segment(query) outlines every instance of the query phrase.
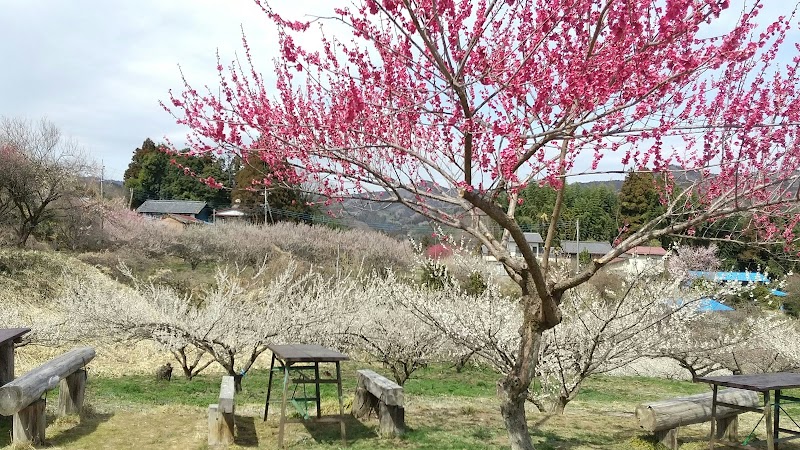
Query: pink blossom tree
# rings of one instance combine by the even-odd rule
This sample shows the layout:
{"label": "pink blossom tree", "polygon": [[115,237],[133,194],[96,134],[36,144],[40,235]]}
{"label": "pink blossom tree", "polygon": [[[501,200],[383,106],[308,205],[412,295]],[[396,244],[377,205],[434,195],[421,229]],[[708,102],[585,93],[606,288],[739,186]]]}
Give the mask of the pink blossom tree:
{"label": "pink blossom tree", "polygon": [[[733,215],[747,216],[763,242],[791,244],[799,217],[792,209],[799,198],[800,152],[796,149],[800,116],[796,39],[791,33],[793,13],[764,24],[761,2],[731,12],[728,0],[380,0],[356,0],[352,6],[336,8],[331,16],[304,22],[285,19],[262,0],[255,0],[277,28],[280,52],[274,59],[274,85],[252,65],[250,44],[243,38],[245,57],[226,66],[218,61],[219,86],[196,90],[187,80],[182,94],[171,94],[164,107],[191,130],[189,141],[194,153],[258,154],[274,170],[264,182],[312,186],[331,202],[354,196],[401,204],[444,225],[463,230],[481,242],[520,287],[520,339],[515,362],[498,383],[502,413],[513,449],[533,449],[523,408],[535,369],[542,332],[561,322],[560,302],[565,292],[589,280],[598,270],[631,248],[666,235],[691,235],[699,225]],[[566,280],[551,276],[549,258],[560,217],[565,182],[575,175],[621,172],[632,169],[657,173],[664,211]],[[540,259],[529,248],[515,215],[519,191],[532,182],[555,189],[557,199]],[[297,41],[320,26],[319,48],[306,48]],[[513,239],[523,256],[519,260],[508,254],[504,239]],[[505,229],[502,239],[491,232],[490,221]],[[677,181],[679,173],[697,175]]]}

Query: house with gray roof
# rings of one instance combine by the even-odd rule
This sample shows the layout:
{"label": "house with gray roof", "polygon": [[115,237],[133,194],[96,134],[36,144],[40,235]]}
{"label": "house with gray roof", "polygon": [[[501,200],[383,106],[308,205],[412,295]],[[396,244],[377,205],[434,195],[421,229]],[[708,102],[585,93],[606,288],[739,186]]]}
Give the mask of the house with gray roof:
{"label": "house with gray roof", "polygon": [[[523,232],[527,243],[533,251],[535,256],[539,258],[544,242],[542,236],[538,233],[530,232]],[[510,238],[507,244],[507,248],[512,257],[522,257],[522,255],[517,244],[512,240]],[[488,251],[485,246],[481,246],[482,254],[490,260],[494,260],[494,258],[488,255]]]}
{"label": "house with gray roof", "polygon": [[591,258],[596,258],[606,254],[612,250],[612,246],[608,242],[581,241],[581,242],[566,240],[561,240],[561,247],[563,254],[569,257],[573,257],[583,252],[584,250],[588,252]]}
{"label": "house with gray roof", "polygon": [[[539,233],[531,232],[524,232],[524,234],[526,241],[529,246],[533,251],[536,257],[539,257],[540,253],[542,247],[544,242],[542,237]],[[508,245],[508,249],[512,256],[522,256],[517,245],[513,240],[509,239]]]}
{"label": "house with gray roof", "polygon": [[203,201],[171,200],[148,200],[136,209],[137,213],[148,216],[160,218],[169,215],[175,215],[188,216],[206,222],[210,221],[212,213],[212,209]]}

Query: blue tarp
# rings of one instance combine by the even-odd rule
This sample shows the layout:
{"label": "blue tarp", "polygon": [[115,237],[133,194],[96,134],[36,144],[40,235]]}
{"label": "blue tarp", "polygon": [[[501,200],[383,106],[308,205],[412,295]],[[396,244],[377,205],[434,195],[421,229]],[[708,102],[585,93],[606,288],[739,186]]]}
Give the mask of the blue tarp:
{"label": "blue tarp", "polygon": [[700,300],[698,306],[698,310],[703,312],[726,311],[731,311],[735,310],[731,307],[723,304],[713,299],[707,298]]}
{"label": "blue tarp", "polygon": [[772,289],[771,292],[771,294],[779,297],[784,297],[788,295],[787,293],[776,289]]}
{"label": "blue tarp", "polygon": [[[733,308],[724,304],[719,302],[712,298],[702,298],[702,299],[694,301],[689,306],[701,312],[733,311]],[[679,307],[684,305],[684,299],[675,299],[675,306]]]}
{"label": "blue tarp", "polygon": [[763,274],[755,272],[717,272],[695,271],[690,271],[690,275],[694,277],[700,277],[714,281],[728,281],[751,282],[769,282],[769,278]]}

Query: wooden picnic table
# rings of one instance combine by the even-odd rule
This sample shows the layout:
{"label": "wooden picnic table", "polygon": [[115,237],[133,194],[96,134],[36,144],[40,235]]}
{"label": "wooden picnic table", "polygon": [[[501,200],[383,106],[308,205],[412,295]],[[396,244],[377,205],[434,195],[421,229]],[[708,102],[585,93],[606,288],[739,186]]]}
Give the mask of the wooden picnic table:
{"label": "wooden picnic table", "polygon": [[[780,372],[759,374],[700,377],[694,381],[710,383],[713,389],[712,404],[711,438],[709,448],[713,450],[718,442],[716,439],[716,412],[718,406],[722,406],[760,413],[764,415],[767,436],[766,441],[768,450],[777,450],[780,442],[800,438],[800,430],[783,428],[780,425],[781,412],[788,417],[791,421],[796,423],[781,406],[781,400],[800,401],[800,398],[781,394],[781,390],[800,388],[800,373]],[[743,389],[763,393],[763,408],[747,407],[725,403],[717,400],[717,395],[719,386]],[[731,445],[742,448],[755,448],[751,446],[726,442],[719,442],[722,445]],[[791,435],[783,438],[778,437],[780,432]],[[773,393],[771,401],[771,391]]]}
{"label": "wooden picnic table", "polygon": [[15,375],[14,368],[14,343],[20,342],[23,335],[31,331],[31,328],[0,328],[0,386],[14,380]]}
{"label": "wooden picnic table", "polygon": [[[346,445],[345,417],[344,413],[340,361],[350,360],[348,356],[335,350],[318,345],[308,344],[287,344],[285,345],[269,345],[268,347],[272,352],[272,356],[264,415],[264,421],[267,421],[274,372],[283,372],[283,381],[278,439],[279,448],[283,447],[284,429],[285,423],[296,423],[311,419],[306,412],[302,419],[286,419],[286,413],[287,400],[298,406],[301,400],[304,405],[309,401],[316,401],[316,417],[312,421],[323,422],[340,422],[342,442]],[[335,416],[322,417],[321,410],[320,384],[324,383],[337,384],[340,415]],[[290,382],[296,385],[315,384],[315,397],[290,397],[288,390]],[[336,377],[320,379],[319,363],[330,363],[335,364]],[[303,376],[303,370],[313,370],[313,377]],[[290,379],[290,371],[294,371],[299,377]]]}

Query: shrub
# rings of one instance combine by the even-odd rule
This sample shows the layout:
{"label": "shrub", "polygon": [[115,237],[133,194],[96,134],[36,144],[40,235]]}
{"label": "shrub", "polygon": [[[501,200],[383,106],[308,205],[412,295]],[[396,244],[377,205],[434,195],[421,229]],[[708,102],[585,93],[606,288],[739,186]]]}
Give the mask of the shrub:
{"label": "shrub", "polygon": [[467,281],[463,287],[466,294],[473,296],[479,296],[484,293],[488,286],[483,276],[480,272],[472,272],[469,276]]}

